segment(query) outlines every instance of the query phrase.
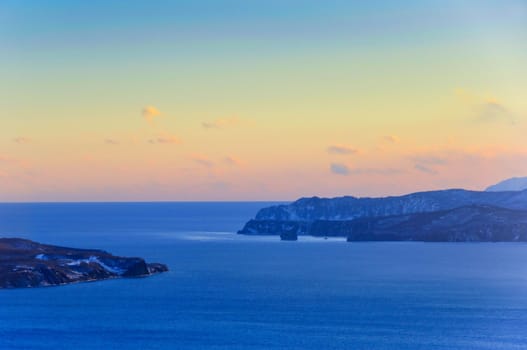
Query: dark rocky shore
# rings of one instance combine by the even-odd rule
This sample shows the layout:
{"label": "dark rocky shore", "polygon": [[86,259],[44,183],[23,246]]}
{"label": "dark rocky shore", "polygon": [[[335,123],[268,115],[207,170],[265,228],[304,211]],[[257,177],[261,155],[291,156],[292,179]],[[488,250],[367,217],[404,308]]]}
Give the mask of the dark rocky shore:
{"label": "dark rocky shore", "polygon": [[279,205],[261,209],[253,220],[248,221],[238,233],[249,235],[279,235],[282,240],[296,240],[299,235],[306,235],[326,237],[346,237],[348,241],[391,241],[488,242],[527,242],[527,190],[518,191],[484,192],[455,189],[450,190],[422,192],[401,196],[374,198],[341,197],[333,198],[303,198],[287,205]]}
{"label": "dark rocky shore", "polygon": [[0,238],[0,288],[19,288],[53,286],[62,285],[79,282],[95,281],[115,278],[142,277],[168,271],[167,265],[158,263],[146,263],[142,258],[132,257],[118,257],[102,250],[80,249],[61,247],[37,243],[29,240],[16,238]]}

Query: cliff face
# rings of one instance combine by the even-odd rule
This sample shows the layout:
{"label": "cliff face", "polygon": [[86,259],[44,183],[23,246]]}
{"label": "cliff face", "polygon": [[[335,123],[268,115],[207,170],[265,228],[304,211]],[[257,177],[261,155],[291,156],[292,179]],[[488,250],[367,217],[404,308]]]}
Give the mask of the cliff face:
{"label": "cliff face", "polygon": [[78,282],[99,280],[123,277],[139,277],[167,271],[166,265],[156,263],[148,265],[142,258],[134,258],[118,257],[101,250],[86,250],[45,245],[23,239],[11,238],[0,238],[0,288],[9,288],[32,287],[59,285]]}
{"label": "cliff face", "polygon": [[350,220],[361,217],[376,217],[436,211],[471,205],[485,205],[515,209],[527,209],[527,191],[515,192],[485,192],[461,190],[450,190],[423,192],[400,196],[377,198],[358,198],[354,197],[320,198],[316,197],[300,199],[288,205],[279,205],[261,209],[256,215],[255,220],[304,221],[327,220]]}
{"label": "cliff face", "polygon": [[[254,227],[269,235],[280,231],[281,236],[297,233],[325,237],[347,237],[347,241],[434,241],[455,242],[464,241],[487,242],[500,242],[527,241],[527,210],[519,210],[475,205],[442,211],[369,218],[359,218],[352,220],[318,220],[300,225],[293,221],[283,221],[263,226],[258,222],[254,223]],[[252,226],[251,221],[246,226]],[[289,229],[284,231],[284,226]]]}
{"label": "cliff face", "polygon": [[[239,233],[246,234],[274,234],[293,233],[320,236],[344,236],[353,240],[524,240],[522,232],[525,212],[527,208],[527,191],[509,192],[483,192],[460,190],[421,192],[398,197],[370,198],[341,197],[332,199],[312,198],[302,198],[288,205],[280,205],[262,209],[257,214],[255,219],[249,221]],[[424,222],[430,218],[434,218],[434,224],[418,224]],[[446,212],[450,212],[449,216],[444,216]],[[468,221],[462,225],[463,220]],[[438,226],[439,220],[442,224]]]}

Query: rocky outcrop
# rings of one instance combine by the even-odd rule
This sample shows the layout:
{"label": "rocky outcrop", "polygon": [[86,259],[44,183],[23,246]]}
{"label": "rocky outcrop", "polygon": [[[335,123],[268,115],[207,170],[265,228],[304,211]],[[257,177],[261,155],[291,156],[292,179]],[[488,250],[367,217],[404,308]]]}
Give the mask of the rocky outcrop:
{"label": "rocky outcrop", "polygon": [[284,241],[296,241],[298,240],[298,236],[297,232],[293,231],[289,231],[285,232],[282,232],[280,235],[281,240]]}
{"label": "rocky outcrop", "polygon": [[238,233],[242,234],[253,235],[278,235],[282,233],[293,232],[298,235],[308,234],[310,223],[302,221],[284,220],[251,220],[245,224],[245,225]]}
{"label": "rocky outcrop", "polygon": [[375,198],[340,197],[331,199],[315,197],[300,199],[288,205],[279,205],[261,209],[253,220],[246,223],[238,233],[252,235],[264,234],[279,235],[283,237],[292,237],[296,235],[306,235],[330,237],[334,236],[347,237],[349,241],[382,240],[451,241],[527,241],[527,190],[519,191],[480,192],[453,189],[441,191],[420,192],[402,196]]}
{"label": "rocky outcrop", "polygon": [[52,286],[80,282],[101,280],[113,278],[132,277],[141,277],[168,271],[167,266],[159,263],[148,264],[141,258],[118,257],[101,250],[78,249],[46,245],[23,239],[13,238],[0,238],[0,288],[14,288]]}

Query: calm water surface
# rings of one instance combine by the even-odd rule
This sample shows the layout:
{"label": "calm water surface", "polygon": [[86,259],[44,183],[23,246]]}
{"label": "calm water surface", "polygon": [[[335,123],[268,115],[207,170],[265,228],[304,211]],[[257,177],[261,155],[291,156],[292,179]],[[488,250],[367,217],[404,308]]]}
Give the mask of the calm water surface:
{"label": "calm water surface", "polygon": [[0,204],[0,236],[24,237],[47,243],[79,247],[101,248],[118,255],[141,256],[149,260],[167,263],[171,272],[149,278],[116,280],[59,287],[0,291],[0,349],[346,349],[527,349],[527,244],[347,243],[341,240],[304,239],[298,242],[280,242],[274,237],[246,237],[233,234],[260,208],[270,203],[136,203],[80,204]]}

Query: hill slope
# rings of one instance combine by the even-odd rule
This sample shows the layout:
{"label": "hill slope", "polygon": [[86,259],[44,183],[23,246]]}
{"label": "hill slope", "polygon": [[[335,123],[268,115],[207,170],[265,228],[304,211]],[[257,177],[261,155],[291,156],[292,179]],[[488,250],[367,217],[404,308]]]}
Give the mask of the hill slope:
{"label": "hill slope", "polygon": [[487,188],[486,191],[492,192],[503,191],[521,191],[527,189],[527,177],[515,177],[500,182]]}

